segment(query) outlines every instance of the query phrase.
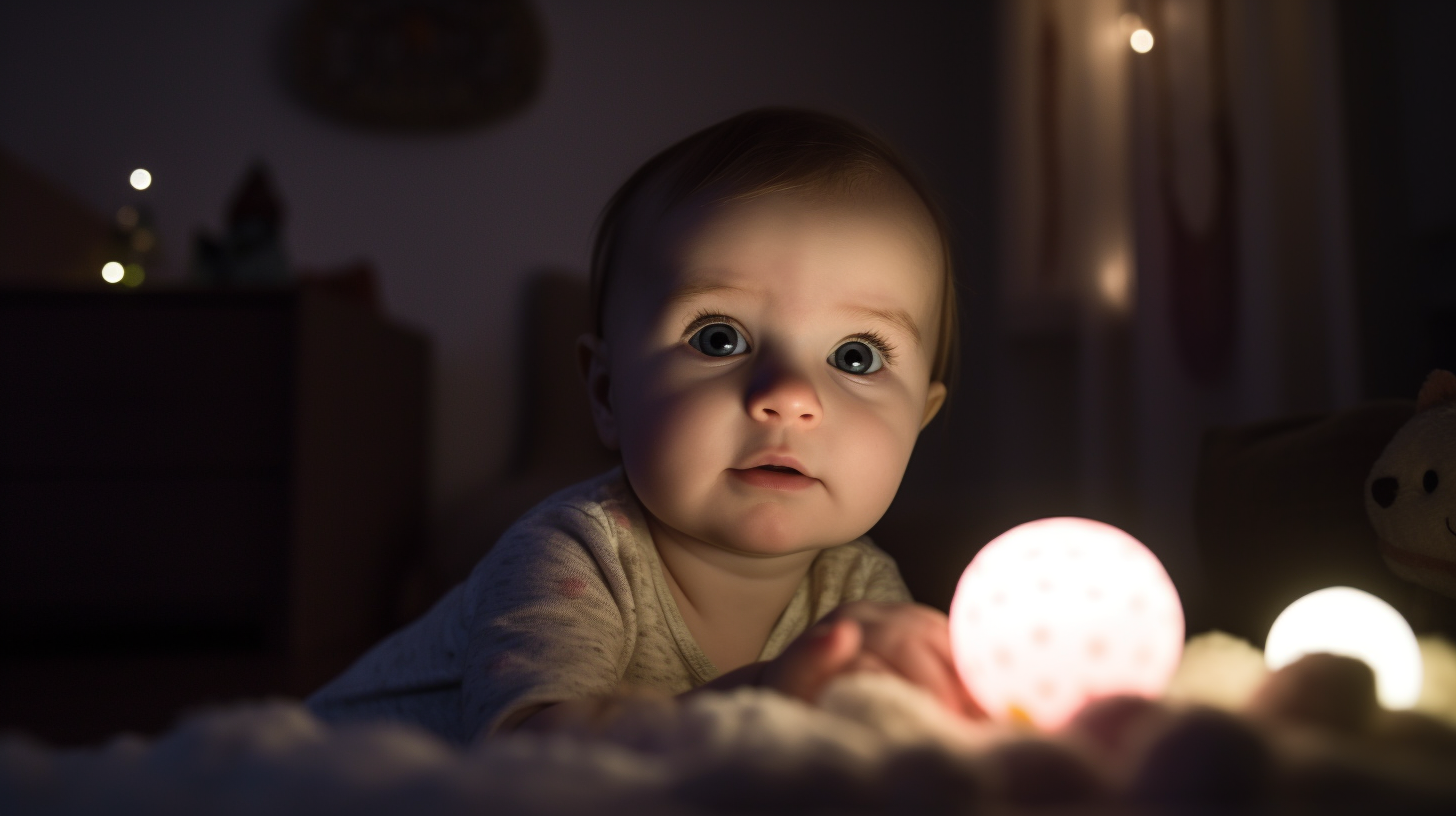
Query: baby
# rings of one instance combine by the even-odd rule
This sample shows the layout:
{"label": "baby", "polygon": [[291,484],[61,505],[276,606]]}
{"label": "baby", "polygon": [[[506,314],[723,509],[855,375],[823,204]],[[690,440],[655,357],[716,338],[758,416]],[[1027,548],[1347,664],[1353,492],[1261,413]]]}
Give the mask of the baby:
{"label": "baby", "polygon": [[925,688],[958,714],[976,711],[952,666],[946,618],[913,602],[891,559],[863,536],[892,503],[919,432],[942,406],[956,337],[955,299],[944,224],[891,147],[845,120],[806,111],[761,108],[692,135],[648,161],[614,196],[600,220],[590,282],[597,331],[579,340],[579,357],[598,434],[623,460],[620,468],[554,495],[517,521],[474,570],[426,615],[381,643],[307,701],[315,713],[334,722],[386,716],[413,721],[459,743],[499,730],[573,728],[613,716],[623,695],[640,688],[671,695],[760,684],[811,701],[833,676],[848,671],[892,671]]}

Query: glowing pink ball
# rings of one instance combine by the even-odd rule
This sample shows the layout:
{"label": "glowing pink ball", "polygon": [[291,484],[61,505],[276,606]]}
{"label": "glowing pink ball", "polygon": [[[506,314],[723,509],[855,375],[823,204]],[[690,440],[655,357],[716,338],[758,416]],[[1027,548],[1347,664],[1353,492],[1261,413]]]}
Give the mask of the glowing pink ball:
{"label": "glowing pink ball", "polygon": [[1162,692],[1179,664],[1184,636],[1184,615],[1177,592],[1159,560],[1139,541],[1116,527],[1089,519],[1064,517],[1038,520],[1015,527],[990,542],[975,556],[961,577],[950,610],[950,631],[956,668],[967,689],[989,715],[998,720],[1027,720],[1048,731],[1060,727],[1090,700],[1108,695],[1131,694],[1152,697]]}

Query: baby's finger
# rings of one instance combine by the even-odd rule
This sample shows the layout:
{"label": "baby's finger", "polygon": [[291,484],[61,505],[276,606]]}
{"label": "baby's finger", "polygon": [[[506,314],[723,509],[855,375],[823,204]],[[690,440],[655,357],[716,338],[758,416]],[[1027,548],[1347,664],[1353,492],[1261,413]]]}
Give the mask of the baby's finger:
{"label": "baby's finger", "polygon": [[862,631],[857,621],[846,619],[820,624],[795,641],[783,654],[765,667],[762,681],[764,685],[775,688],[784,693],[812,703],[831,678],[842,671],[859,653],[862,640]]}
{"label": "baby's finger", "polygon": [[979,710],[965,689],[953,665],[935,650],[927,648],[905,649],[896,654],[893,665],[896,671],[909,680],[929,692],[949,710],[967,717],[974,717]]}
{"label": "baby's finger", "polygon": [[866,643],[865,651],[879,653],[895,671],[932,694],[949,710],[973,718],[984,716],[979,707],[965,688],[954,665],[947,626],[931,626],[916,629],[913,637],[902,636],[891,642]]}
{"label": "baby's finger", "polygon": [[842,668],[842,673],[866,672],[871,673],[884,673],[900,675],[900,672],[893,668],[883,659],[871,652],[861,650],[857,655]]}

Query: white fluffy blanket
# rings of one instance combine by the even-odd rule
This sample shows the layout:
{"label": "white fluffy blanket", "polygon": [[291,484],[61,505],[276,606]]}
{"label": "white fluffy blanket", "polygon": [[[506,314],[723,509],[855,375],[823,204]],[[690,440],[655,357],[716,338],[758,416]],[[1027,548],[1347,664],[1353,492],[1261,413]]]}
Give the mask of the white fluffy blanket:
{"label": "white fluffy blanket", "polygon": [[1317,812],[1456,812],[1456,727],[1456,696],[1456,661],[1449,644],[1435,645],[1437,682],[1433,716],[1409,714],[1357,726],[1276,724],[1227,710],[1244,705],[1264,680],[1257,652],[1230,637],[1194,639],[1166,701],[1110,700],[1089,706],[1069,728],[1053,737],[952,718],[916,689],[886,675],[852,675],[834,683],[815,708],[760,689],[694,696],[679,706],[644,698],[605,732],[586,737],[517,734],[487,739],[462,752],[412,727],[385,723],[331,729],[294,702],[274,701],[200,713],[153,743],[125,736],[97,749],[55,751],[18,736],[0,738],[0,814],[301,814],[612,813],[869,812],[1146,811],[1293,809]]}

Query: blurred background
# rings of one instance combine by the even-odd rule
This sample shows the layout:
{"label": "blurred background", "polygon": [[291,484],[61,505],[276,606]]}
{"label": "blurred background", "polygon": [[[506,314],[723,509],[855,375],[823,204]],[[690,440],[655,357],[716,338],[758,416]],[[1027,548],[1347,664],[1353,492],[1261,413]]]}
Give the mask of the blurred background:
{"label": "blurred background", "polygon": [[[845,115],[885,135],[908,155],[940,197],[954,228],[964,332],[951,404],[925,433],[895,505],[874,535],[898,559],[916,597],[944,608],[965,561],[995,533],[1036,516],[1077,513],[1116,522],[1148,542],[1175,578],[1194,626],[1240,626],[1218,599],[1239,596],[1233,575],[1259,571],[1265,510],[1227,509],[1230,490],[1264,496],[1333,478],[1334,512],[1306,504],[1298,521],[1338,516],[1355,577],[1383,570],[1363,525],[1362,478],[1432,367],[1456,367],[1456,125],[1451,86],[1456,5],[1436,0],[1004,0],[997,2],[446,0],[263,0],[235,3],[128,2],[11,3],[0,40],[0,450],[0,723],[68,742],[164,726],[180,707],[240,695],[305,694],[461,579],[513,518],[550,492],[611,465],[589,430],[570,351],[585,319],[585,272],[594,218],[616,187],[649,156],[689,133],[755,105],[802,105]],[[1298,465],[1210,462],[1210,452],[1333,421],[1334,435],[1304,436]],[[1324,558],[1325,532],[1305,536],[1276,569],[1295,576]],[[1348,433],[1338,420],[1375,403],[1386,413]]]}

